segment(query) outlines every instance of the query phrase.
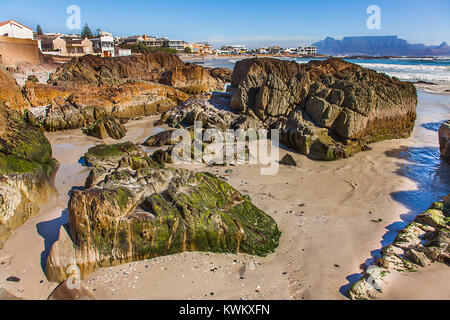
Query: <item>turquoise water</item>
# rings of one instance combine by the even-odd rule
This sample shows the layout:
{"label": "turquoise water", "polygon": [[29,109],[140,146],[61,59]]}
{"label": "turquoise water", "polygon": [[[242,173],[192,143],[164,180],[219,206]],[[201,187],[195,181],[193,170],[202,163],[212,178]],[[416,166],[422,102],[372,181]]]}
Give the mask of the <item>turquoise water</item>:
{"label": "turquoise water", "polygon": [[[358,64],[364,67],[373,69],[379,72],[382,72],[400,79],[400,80],[411,81],[443,82],[450,83],[450,59],[441,59],[423,58],[421,59],[401,58],[395,59],[343,59],[350,62]],[[241,59],[216,59],[200,61],[195,62],[207,67],[217,67],[233,69],[236,62]],[[299,63],[306,63],[312,60],[310,59],[290,59],[284,58],[282,59],[296,61]]]}

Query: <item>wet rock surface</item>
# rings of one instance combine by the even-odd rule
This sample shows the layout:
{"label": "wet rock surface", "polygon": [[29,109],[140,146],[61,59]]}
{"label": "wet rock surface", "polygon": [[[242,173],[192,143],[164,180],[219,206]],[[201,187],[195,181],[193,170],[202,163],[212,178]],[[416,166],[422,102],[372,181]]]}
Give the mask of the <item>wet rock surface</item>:
{"label": "wet rock surface", "polygon": [[379,298],[383,292],[383,287],[388,285],[390,278],[397,273],[403,273],[414,272],[421,268],[426,268],[432,263],[443,263],[450,266],[450,195],[447,195],[442,201],[436,202],[426,211],[417,216],[415,220],[401,231],[393,243],[382,250],[382,256],[378,259],[374,265],[368,266],[367,270],[363,273],[362,279],[353,284],[348,291],[348,296],[354,300]]}
{"label": "wet rock surface", "polygon": [[39,205],[48,200],[55,192],[53,185],[53,176],[58,166],[56,160],[52,158],[52,150],[49,142],[39,129],[28,124],[19,113],[6,107],[0,101],[0,248],[2,248],[12,231],[22,225],[31,217],[39,213]]}
{"label": "wet rock surface", "polygon": [[[274,220],[253,205],[248,197],[244,196],[225,182],[208,173],[198,173],[183,169],[164,168],[147,157],[130,157],[129,153],[123,152],[123,158],[117,157],[117,163],[97,161],[97,172],[86,190],[74,192],[69,203],[69,233],[62,227],[59,239],[54,245],[48,258],[46,272],[48,279],[55,282],[63,281],[67,278],[66,270],[71,265],[77,265],[84,277],[98,268],[187,251],[203,251],[221,253],[246,253],[260,256],[264,256],[274,251],[278,244],[280,233]],[[85,158],[94,158],[88,154]]]}

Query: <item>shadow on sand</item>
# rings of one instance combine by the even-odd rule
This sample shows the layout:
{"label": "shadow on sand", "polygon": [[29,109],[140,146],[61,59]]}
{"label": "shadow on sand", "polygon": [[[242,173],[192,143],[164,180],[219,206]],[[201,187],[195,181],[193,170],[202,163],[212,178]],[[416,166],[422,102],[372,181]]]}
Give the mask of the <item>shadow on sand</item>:
{"label": "shadow on sand", "polygon": [[41,254],[41,267],[45,274],[46,268],[46,264],[48,256],[53,245],[58,239],[61,227],[68,223],[68,211],[66,208],[61,214],[61,216],[53,220],[48,221],[37,224],[36,228],[38,233],[44,240],[44,250]]}
{"label": "shadow on sand", "polygon": [[[55,219],[37,224],[36,227],[38,233],[44,240],[44,250],[41,254],[41,267],[45,274],[46,268],[46,263],[51,249],[54,243],[58,240],[61,227],[63,226],[67,229],[68,217],[69,217],[67,208],[61,212],[61,216]],[[84,187],[80,186],[74,186],[67,194],[70,198],[75,190],[84,190]]]}
{"label": "shadow on sand", "polygon": [[441,126],[445,121],[446,120],[438,122],[433,123],[429,123],[423,124],[421,126],[426,129],[431,131],[438,132]]}
{"label": "shadow on sand", "polygon": [[[431,204],[450,193],[450,166],[440,158],[439,148],[435,147],[399,147],[401,148],[389,150],[385,152],[386,156],[405,160],[408,162],[399,164],[396,173],[401,176],[406,177],[417,183],[417,190],[400,191],[391,193],[392,198],[407,208],[407,212],[399,216],[400,220],[393,223],[386,227],[386,233],[384,234],[380,243],[381,247],[371,252],[371,257],[364,262],[364,267],[371,265],[380,257],[382,248],[392,243],[395,239],[400,231],[413,221],[418,214],[428,209]],[[348,283],[340,288],[340,293],[345,296],[350,286],[361,278],[362,274],[353,274],[347,277]],[[436,126],[439,130],[438,123],[429,125],[427,129],[435,131]]]}

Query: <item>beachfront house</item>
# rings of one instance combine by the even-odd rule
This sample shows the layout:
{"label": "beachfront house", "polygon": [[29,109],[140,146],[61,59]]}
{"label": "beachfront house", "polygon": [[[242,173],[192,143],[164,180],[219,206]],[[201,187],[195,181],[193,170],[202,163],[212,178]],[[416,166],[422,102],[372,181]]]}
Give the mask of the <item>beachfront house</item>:
{"label": "beachfront house", "polygon": [[0,22],[0,36],[6,36],[12,38],[29,39],[33,40],[34,39],[33,30],[20,23],[13,20],[7,20],[9,21]]}
{"label": "beachfront house", "polygon": [[98,36],[99,37],[90,39],[92,41],[94,53],[99,54],[104,57],[115,57],[114,40],[112,34],[104,31],[100,31]]}
{"label": "beachfront house", "polygon": [[[82,56],[88,54],[93,54],[93,43],[87,38],[83,39],[79,38],[66,38],[58,37],[52,41],[53,45],[53,50],[47,50],[50,51],[58,51],[60,55],[65,56]],[[41,51],[45,51],[44,47],[42,47]],[[41,43],[47,43],[48,41],[43,42]]]}
{"label": "beachfront house", "polygon": [[132,50],[130,49],[126,49],[118,47],[115,47],[115,56],[118,57],[131,56],[132,54]]}

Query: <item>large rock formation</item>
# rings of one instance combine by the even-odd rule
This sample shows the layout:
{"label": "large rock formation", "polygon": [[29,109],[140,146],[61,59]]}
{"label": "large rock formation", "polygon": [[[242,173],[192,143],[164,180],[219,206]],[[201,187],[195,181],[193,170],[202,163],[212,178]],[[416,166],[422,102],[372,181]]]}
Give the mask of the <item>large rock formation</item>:
{"label": "large rock formation", "polygon": [[175,87],[189,93],[198,93],[216,90],[223,90],[225,85],[223,73],[215,71],[192,64],[185,64],[178,56],[164,52],[159,51],[139,56],[121,57],[106,59],[96,56],[89,55],[74,59],[70,62],[59,68],[55,73],[50,76],[49,83],[78,88],[88,86],[115,86],[131,80],[136,80],[156,82]]}
{"label": "large rock formation", "polygon": [[439,134],[440,152],[442,157],[446,162],[450,164],[450,119],[442,124],[439,130]]}
{"label": "large rock formation", "polygon": [[324,160],[332,160],[344,157],[365,149],[367,144],[378,140],[408,137],[413,129],[416,116],[417,94],[413,85],[339,59],[331,59],[324,61],[314,61],[301,65],[295,62],[264,58],[242,60],[237,63],[233,72],[232,84],[235,94],[230,105],[236,111],[250,115],[262,121],[272,128],[280,128],[282,142],[313,159]]}
{"label": "large rock formation", "polygon": [[22,90],[24,96],[29,102],[32,107],[38,107],[47,106],[51,104],[55,99],[61,100],[65,100],[71,95],[79,91],[73,88],[61,86],[54,86],[46,84],[33,82],[34,81],[27,81],[23,87]]}
{"label": "large rock formation", "polygon": [[55,192],[52,182],[52,177],[58,164],[52,157],[52,150],[49,142],[39,129],[26,123],[20,114],[7,108],[0,101],[0,248],[3,246],[11,231],[19,227],[29,218],[39,212],[39,205],[47,200]]}
{"label": "large rock formation", "polygon": [[[147,157],[136,157],[125,151],[122,159],[112,163],[111,157],[107,157],[109,162],[103,162],[89,155],[94,150],[90,150],[86,157],[98,160],[88,179],[85,190],[74,192],[69,203],[69,234],[62,227],[59,239],[54,245],[48,258],[46,272],[48,279],[57,282],[65,280],[74,266],[78,266],[82,278],[98,268],[187,251],[205,251],[221,253],[235,253],[239,252],[263,256],[273,252],[278,245],[280,233],[274,220],[253,205],[248,197],[244,196],[223,181],[208,173],[197,173],[182,169],[165,169]],[[109,146],[103,148],[112,148],[116,151],[124,147]],[[127,150],[134,149],[129,146]]]}
{"label": "large rock formation", "polygon": [[444,263],[450,266],[450,193],[442,201],[434,203],[427,211],[417,216],[415,220],[401,231],[393,243],[382,249],[382,255],[374,265],[368,267],[364,273],[362,279],[353,284],[348,291],[348,296],[352,299],[374,299],[382,297],[383,287],[387,285],[400,272],[414,272],[421,268],[426,268],[433,262],[437,262]]}
{"label": "large rock formation", "polygon": [[[54,99],[50,105],[30,109],[30,113],[34,116],[35,120],[43,126],[48,131],[53,131],[80,128],[108,116],[118,119],[132,119],[161,113],[176,106],[180,103],[188,98],[187,94],[172,87],[160,84],[147,82],[137,82],[135,83],[126,83],[112,87],[92,88],[87,91],[83,91],[78,93],[73,93],[65,99],[63,97]],[[63,91],[59,91],[63,95]]]}

